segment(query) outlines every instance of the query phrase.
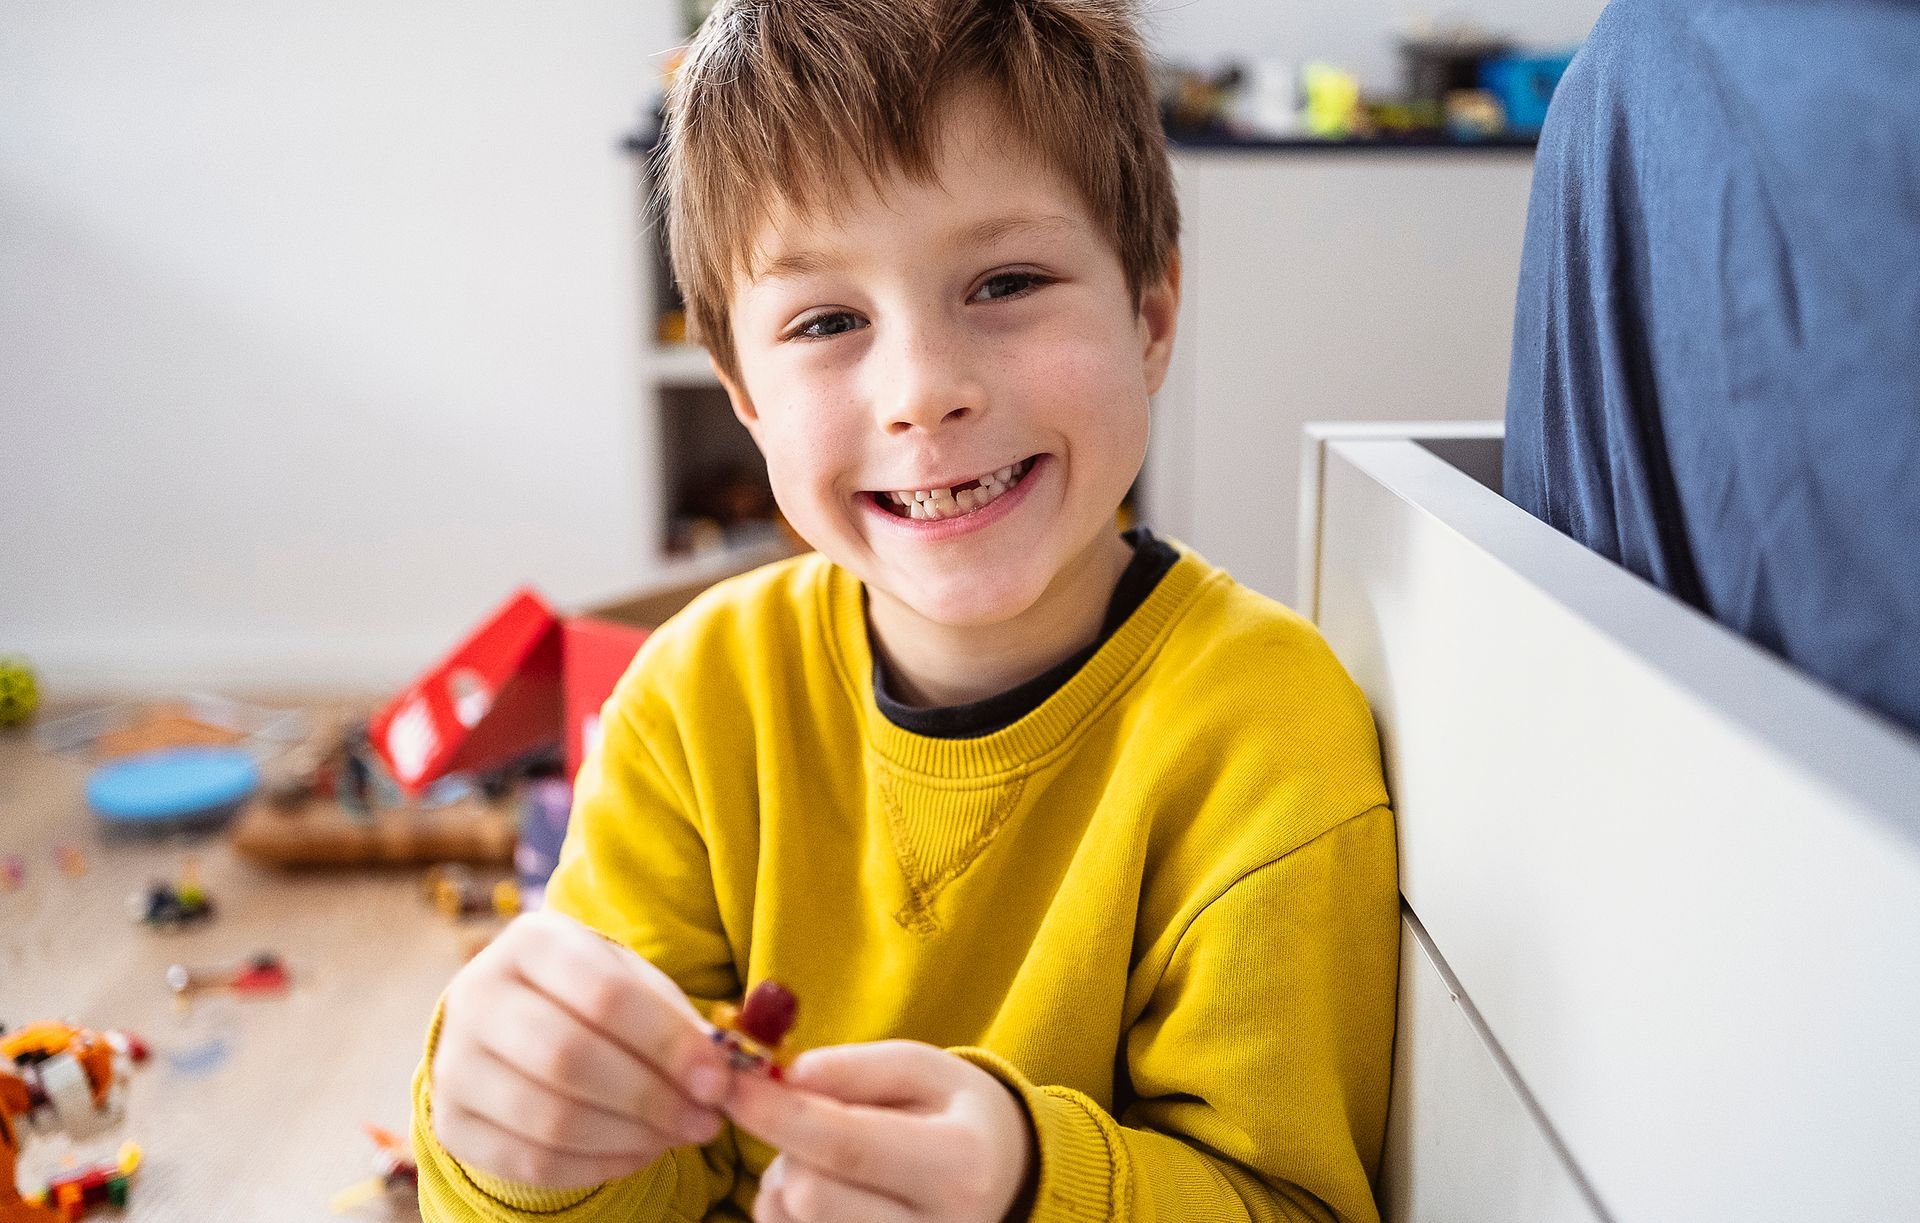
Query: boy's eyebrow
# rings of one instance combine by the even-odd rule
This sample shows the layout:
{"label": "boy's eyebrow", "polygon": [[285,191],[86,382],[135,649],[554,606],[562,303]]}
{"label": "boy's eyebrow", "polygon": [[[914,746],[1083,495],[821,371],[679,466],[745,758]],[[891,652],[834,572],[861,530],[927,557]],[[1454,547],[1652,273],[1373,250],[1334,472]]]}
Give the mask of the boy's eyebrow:
{"label": "boy's eyebrow", "polygon": [[974,224],[951,235],[951,240],[957,244],[972,245],[987,245],[1001,238],[1021,233],[1052,229],[1075,229],[1074,223],[1066,217],[1049,214],[1014,214],[1008,216],[993,218]]}
{"label": "boy's eyebrow", "polygon": [[[1075,228],[1074,222],[1060,215],[1023,213],[991,218],[969,225],[950,234],[947,240],[953,245],[982,246],[1016,234],[1038,231]],[[754,283],[776,279],[789,279],[826,272],[833,263],[827,255],[814,251],[799,251],[783,254],[755,270],[749,279]]]}

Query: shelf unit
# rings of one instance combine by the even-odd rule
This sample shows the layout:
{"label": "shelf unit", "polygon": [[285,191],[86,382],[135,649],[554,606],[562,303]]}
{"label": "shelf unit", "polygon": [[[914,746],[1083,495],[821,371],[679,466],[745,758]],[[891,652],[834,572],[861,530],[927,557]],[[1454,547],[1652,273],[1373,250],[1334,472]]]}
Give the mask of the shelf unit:
{"label": "shelf unit", "polygon": [[[712,562],[724,566],[730,556],[743,561],[778,548],[784,533],[777,519],[766,468],[748,432],[737,420],[703,347],[674,339],[686,330],[674,317],[684,307],[673,284],[664,242],[648,216],[641,212],[640,332],[643,409],[658,449],[657,479],[649,486],[659,491],[657,548],[666,565],[675,569]],[[652,140],[637,135],[626,142],[640,199],[650,198],[647,155]]]}

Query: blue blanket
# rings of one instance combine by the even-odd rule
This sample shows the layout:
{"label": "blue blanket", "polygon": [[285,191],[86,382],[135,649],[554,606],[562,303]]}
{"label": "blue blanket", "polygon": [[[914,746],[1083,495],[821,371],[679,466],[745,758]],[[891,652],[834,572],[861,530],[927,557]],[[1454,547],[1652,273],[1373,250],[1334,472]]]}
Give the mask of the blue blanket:
{"label": "blue blanket", "polygon": [[1516,503],[1896,722],[1920,732],[1920,0],[1614,0],[1554,96],[1536,167],[1518,299],[1507,416],[1505,492]]}

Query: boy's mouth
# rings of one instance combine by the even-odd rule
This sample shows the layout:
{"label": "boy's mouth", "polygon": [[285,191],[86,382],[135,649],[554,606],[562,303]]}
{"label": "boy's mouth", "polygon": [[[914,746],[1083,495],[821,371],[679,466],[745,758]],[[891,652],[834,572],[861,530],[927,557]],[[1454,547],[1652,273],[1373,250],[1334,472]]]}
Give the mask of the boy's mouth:
{"label": "boy's mouth", "polygon": [[870,494],[877,505],[896,516],[929,521],[961,517],[983,509],[1018,485],[1033,467],[1036,456],[1031,456],[1014,464],[947,488],[877,492]]}

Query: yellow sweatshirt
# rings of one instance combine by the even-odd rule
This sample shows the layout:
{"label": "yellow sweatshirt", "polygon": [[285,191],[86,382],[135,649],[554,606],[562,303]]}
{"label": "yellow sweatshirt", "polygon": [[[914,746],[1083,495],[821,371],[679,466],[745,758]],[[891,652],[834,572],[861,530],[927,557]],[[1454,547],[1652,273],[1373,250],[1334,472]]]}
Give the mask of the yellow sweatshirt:
{"label": "yellow sweatshirt", "polygon": [[[703,1007],[775,977],[800,998],[796,1048],[901,1037],[947,1047],[1000,1077],[1029,1110],[1040,1152],[1033,1220],[1376,1220],[1370,1188],[1383,1140],[1394,1013],[1398,920],[1394,838],[1373,726],[1363,698],[1311,625],[1185,550],[1148,597],[1073,678],[1019,722],[978,739],[925,738],[891,724],[876,707],[861,584],[816,554],[777,564],[714,588],[651,637],[603,711],[604,743],[585,765],[549,903],[661,966]],[[633,1176],[586,1191],[538,1191],[458,1165],[431,1136],[431,1036],[415,1089],[414,1131],[426,1220],[691,1220],[746,1217],[771,1149],[731,1127],[706,1147],[676,1149]]]}

